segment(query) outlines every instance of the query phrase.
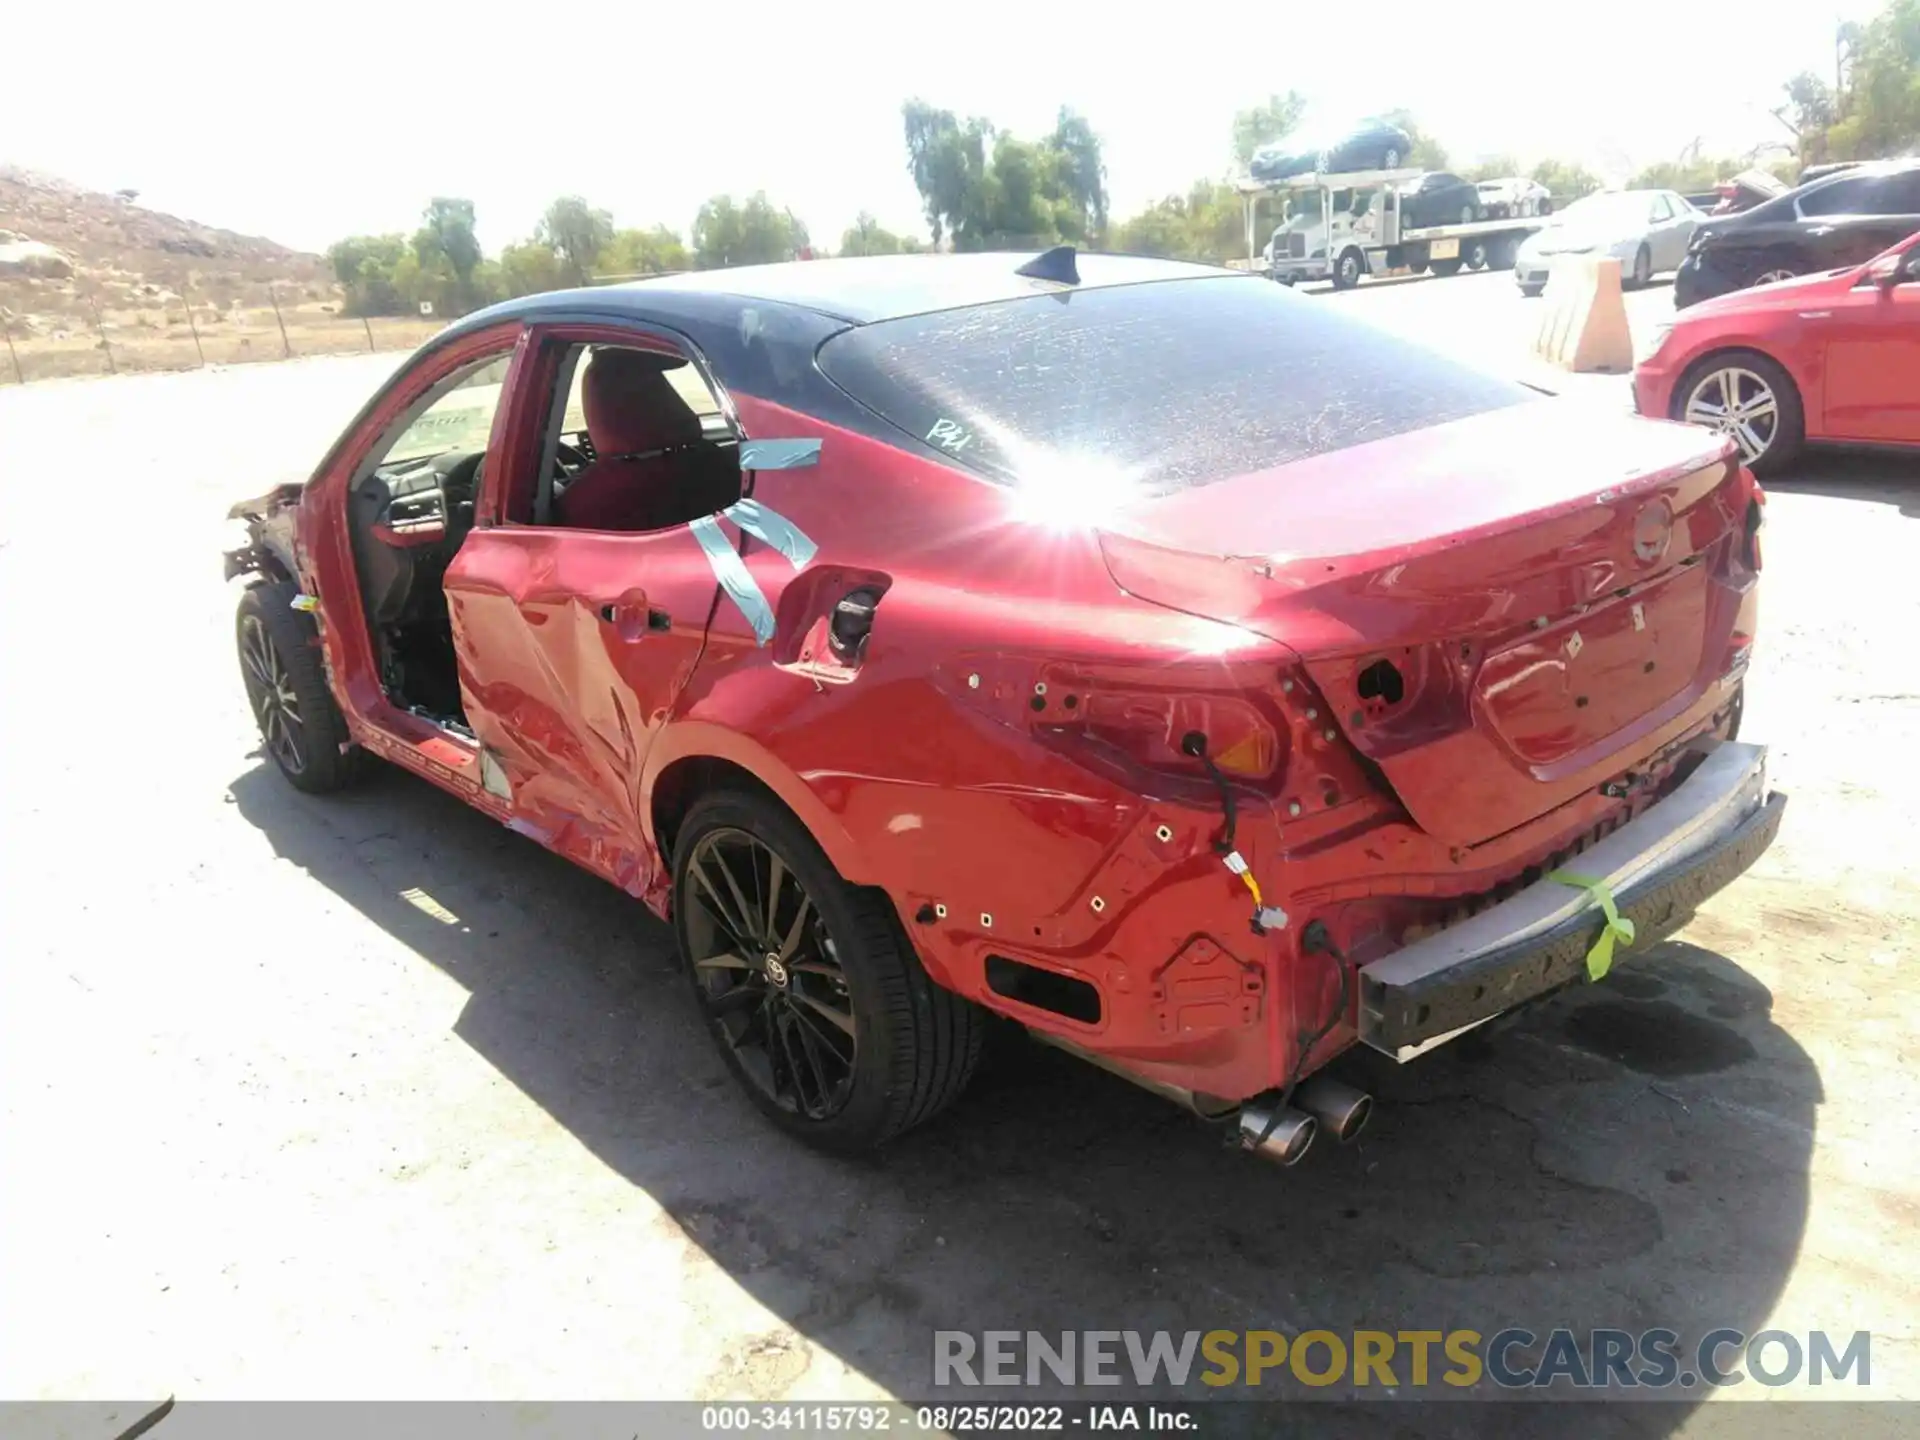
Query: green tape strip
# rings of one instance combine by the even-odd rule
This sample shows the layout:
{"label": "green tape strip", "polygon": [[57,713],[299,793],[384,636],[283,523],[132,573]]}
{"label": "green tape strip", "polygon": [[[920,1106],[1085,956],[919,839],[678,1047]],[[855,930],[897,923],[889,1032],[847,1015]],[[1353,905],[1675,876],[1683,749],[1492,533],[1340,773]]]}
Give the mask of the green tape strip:
{"label": "green tape strip", "polygon": [[1587,954],[1587,970],[1590,981],[1599,981],[1609,972],[1612,963],[1616,939],[1623,948],[1631,945],[1635,938],[1635,927],[1633,921],[1620,916],[1609,888],[1602,880],[1556,870],[1547,875],[1547,880],[1584,890],[1594,899],[1604,914],[1606,926]]}

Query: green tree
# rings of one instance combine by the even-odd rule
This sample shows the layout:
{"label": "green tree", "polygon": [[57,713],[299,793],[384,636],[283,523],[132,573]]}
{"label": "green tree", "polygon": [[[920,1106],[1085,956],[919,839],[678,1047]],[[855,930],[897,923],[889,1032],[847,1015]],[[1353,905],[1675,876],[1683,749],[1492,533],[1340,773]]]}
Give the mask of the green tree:
{"label": "green tree", "polygon": [[1101,142],[1086,119],[1064,105],[1058,111],[1055,129],[1044,143],[1046,176],[1044,180],[1056,210],[1056,223],[1065,235],[1070,227],[1078,233],[1070,238],[1098,239],[1107,229],[1109,201]]}
{"label": "green tree", "polygon": [[1508,153],[1489,157],[1460,172],[1463,178],[1472,181],[1502,179],[1520,175],[1524,173],[1517,159]]}
{"label": "green tree", "polygon": [[565,288],[569,282],[563,271],[559,257],[549,245],[535,239],[508,246],[502,251],[499,262],[501,288],[507,296],[520,296]]}
{"label": "green tree", "polygon": [[665,225],[658,224],[646,229],[632,228],[615,231],[598,258],[596,273],[602,276],[659,274],[680,271],[690,268],[688,252],[679,234]]}
{"label": "green tree", "polygon": [[597,260],[613,237],[614,231],[610,213],[591,206],[580,196],[565,196],[551,202],[536,228],[534,240],[548,247],[558,259],[560,270],[568,285],[582,286],[594,272]]}
{"label": "green tree", "polygon": [[1273,94],[1262,104],[1239,111],[1234,116],[1232,132],[1233,158],[1238,169],[1244,170],[1250,165],[1253,155],[1264,146],[1280,141],[1296,129],[1306,109],[1306,99],[1296,91],[1290,90],[1284,94]]}
{"label": "green tree", "polygon": [[473,272],[483,258],[482,248],[475,232],[475,212],[472,200],[434,196],[423,211],[421,226],[412,238],[413,249],[423,267],[433,268],[439,261],[463,289],[469,288]]}
{"label": "green tree", "polygon": [[1835,82],[1831,85],[1812,72],[1802,72],[1785,83],[1785,103],[1775,112],[1795,133],[1803,163],[1881,158],[1903,153],[1920,143],[1920,0],[1891,0],[1880,13],[1867,22],[1842,25],[1836,33]]}
{"label": "green tree", "polygon": [[[1211,179],[1196,181],[1186,194],[1166,197],[1115,227],[1115,248],[1123,252],[1219,263],[1246,258],[1247,246],[1243,197],[1230,183]],[[1265,222],[1269,231],[1273,222],[1269,217]]]}
{"label": "green tree", "polygon": [[1065,240],[1078,244],[1096,242],[1107,229],[1109,206],[1101,142],[1084,119],[1063,106],[1053,131],[1038,142],[1022,140],[975,116],[962,123],[954,114],[911,99],[902,110],[909,166],[936,245],[948,237],[956,250],[1047,246]]}
{"label": "green tree", "polygon": [[398,234],[348,237],[329,247],[328,258],[343,292],[343,313],[356,316],[396,314],[404,308],[404,298],[395,285],[395,271],[408,249],[406,238]]}
{"label": "green tree", "polygon": [[990,123],[975,116],[962,125],[950,111],[939,110],[915,98],[902,106],[910,173],[922,200],[935,246],[950,234],[959,249],[962,235],[984,232],[988,227],[988,192],[991,181],[987,151],[995,133]]}
{"label": "green tree", "polygon": [[695,267],[704,269],[792,260],[809,247],[808,229],[790,211],[775,207],[763,192],[757,192],[742,203],[727,195],[717,196],[703,204],[694,221],[691,237]]}
{"label": "green tree", "polygon": [[1535,165],[1530,173],[1533,179],[1548,189],[1556,206],[1563,206],[1573,200],[1597,191],[1602,185],[1599,177],[1579,163],[1559,160],[1546,160]]}
{"label": "green tree", "polygon": [[857,215],[854,225],[843,232],[839,255],[851,257],[900,254],[905,247],[902,237],[883,228],[871,213],[863,210]]}

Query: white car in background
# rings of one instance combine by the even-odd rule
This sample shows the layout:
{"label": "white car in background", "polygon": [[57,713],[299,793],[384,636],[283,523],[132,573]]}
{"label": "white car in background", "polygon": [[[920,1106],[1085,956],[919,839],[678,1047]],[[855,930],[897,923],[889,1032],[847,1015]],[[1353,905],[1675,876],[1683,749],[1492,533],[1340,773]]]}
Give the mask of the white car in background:
{"label": "white car in background", "polygon": [[1516,282],[1524,295],[1539,295],[1546,285],[1553,258],[1560,255],[1611,255],[1621,262],[1623,287],[1635,288],[1647,285],[1655,274],[1677,269],[1686,253],[1696,227],[1707,217],[1676,191],[1647,189],[1595,193],[1572,202],[1522,243],[1513,266]]}
{"label": "white car in background", "polygon": [[1483,213],[1489,218],[1531,217],[1550,213],[1552,208],[1551,192],[1546,186],[1530,178],[1515,176],[1481,181],[1476,185]]}

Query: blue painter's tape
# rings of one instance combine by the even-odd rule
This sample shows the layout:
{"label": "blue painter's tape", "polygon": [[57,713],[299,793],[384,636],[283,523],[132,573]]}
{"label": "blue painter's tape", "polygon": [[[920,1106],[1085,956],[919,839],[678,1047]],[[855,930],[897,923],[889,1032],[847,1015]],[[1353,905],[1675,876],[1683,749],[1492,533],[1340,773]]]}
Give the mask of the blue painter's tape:
{"label": "blue painter's tape", "polygon": [[689,527],[705,553],[720,584],[751,625],[758,645],[765,646],[775,634],[775,618],[766,598],[727,535],[720,527],[716,516],[705,516],[691,522]]}
{"label": "blue painter's tape", "polygon": [[782,515],[749,498],[743,498],[720,513],[735,523],[743,531],[762,540],[785,556],[796,569],[805,568],[817,552],[817,545],[792,522]]}
{"label": "blue painter's tape", "polygon": [[739,463],[743,471],[807,468],[818,464],[822,441],[818,438],[744,440],[739,447]]}

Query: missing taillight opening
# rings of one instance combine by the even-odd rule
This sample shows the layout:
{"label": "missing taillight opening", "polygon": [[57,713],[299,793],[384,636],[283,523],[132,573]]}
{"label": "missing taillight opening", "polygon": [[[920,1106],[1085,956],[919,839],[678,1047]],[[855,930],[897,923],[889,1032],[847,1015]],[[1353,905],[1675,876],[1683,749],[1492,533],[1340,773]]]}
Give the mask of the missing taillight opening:
{"label": "missing taillight opening", "polygon": [[1102,1010],[1099,991],[1089,982],[998,955],[988,955],[984,971],[989,989],[1011,1000],[1087,1024],[1098,1024]]}
{"label": "missing taillight opening", "polygon": [[1389,706],[1399,703],[1405,692],[1404,680],[1396,666],[1383,658],[1366,667],[1357,676],[1357,693],[1362,700],[1378,700]]}

